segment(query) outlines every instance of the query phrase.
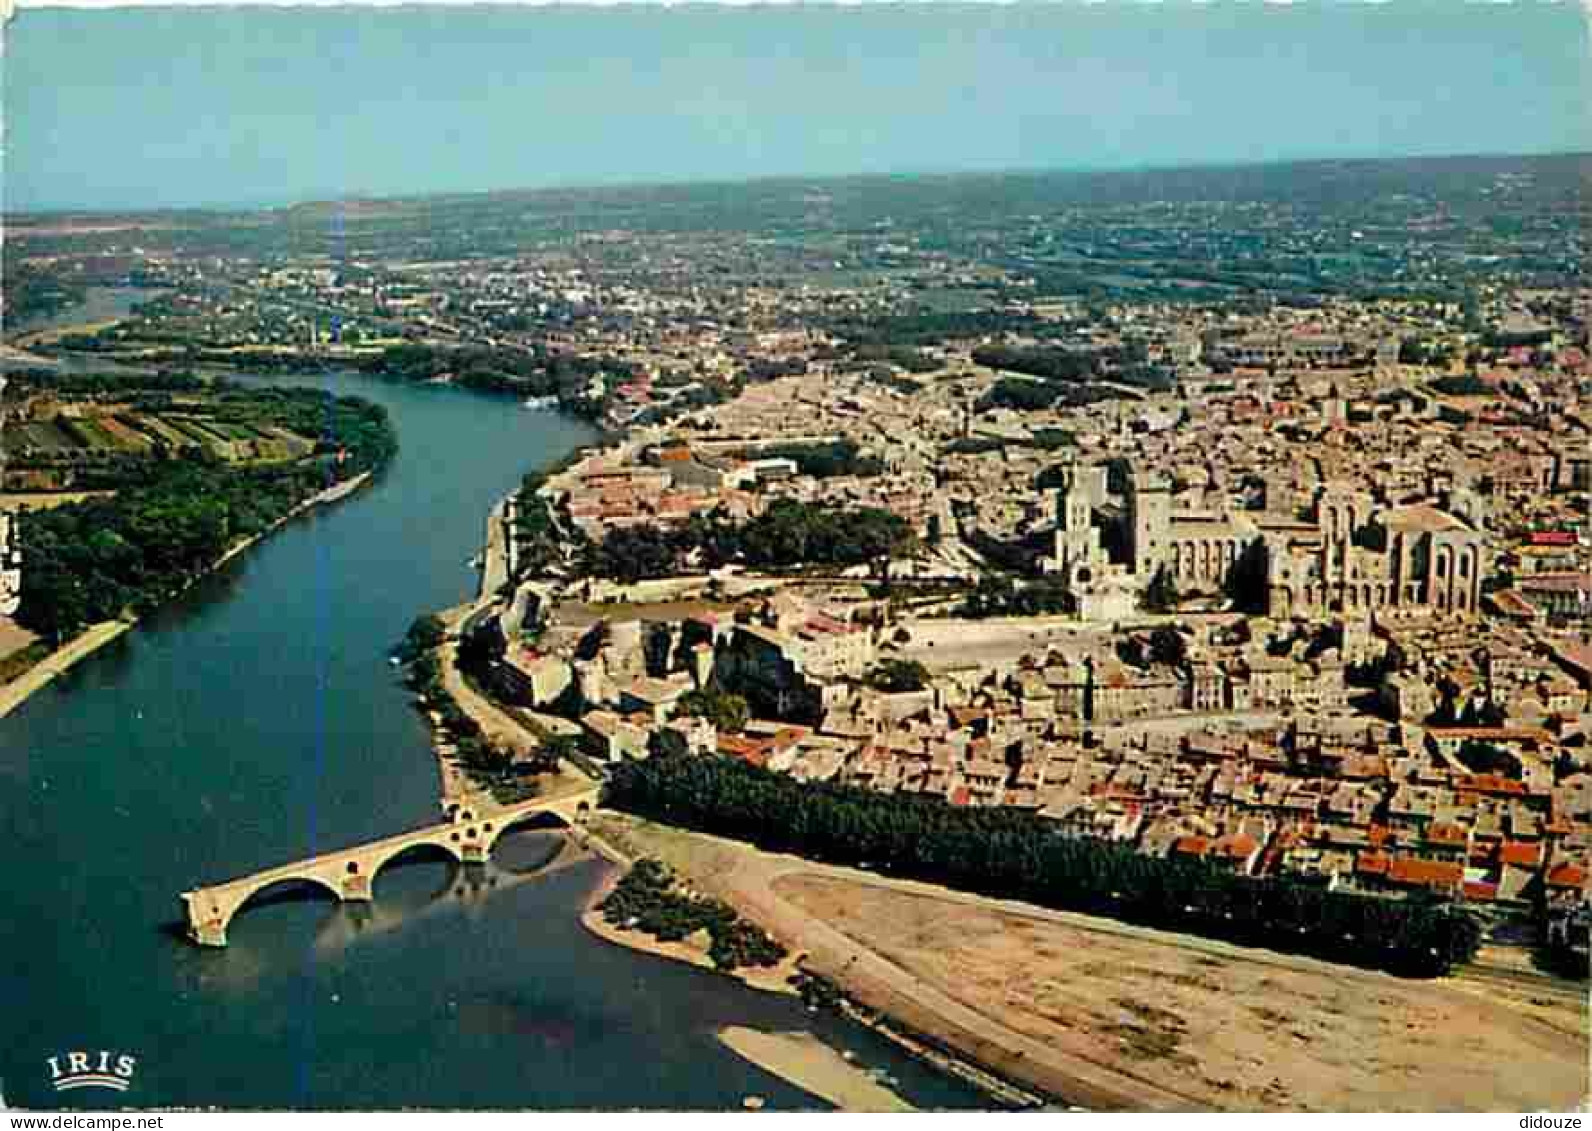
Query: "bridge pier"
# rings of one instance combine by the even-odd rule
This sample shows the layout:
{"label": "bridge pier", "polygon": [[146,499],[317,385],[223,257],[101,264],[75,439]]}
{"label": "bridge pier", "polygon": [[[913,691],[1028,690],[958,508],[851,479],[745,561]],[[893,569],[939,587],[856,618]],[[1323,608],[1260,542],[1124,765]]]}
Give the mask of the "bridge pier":
{"label": "bridge pier", "polygon": [[227,947],[227,938],[225,926],[215,919],[197,924],[190,924],[189,934],[192,941],[202,946],[221,948]]}
{"label": "bridge pier", "polygon": [[218,913],[209,915],[196,914],[193,893],[186,893],[182,896],[188,921],[188,937],[196,944],[209,947],[223,948],[227,945],[226,922]]}

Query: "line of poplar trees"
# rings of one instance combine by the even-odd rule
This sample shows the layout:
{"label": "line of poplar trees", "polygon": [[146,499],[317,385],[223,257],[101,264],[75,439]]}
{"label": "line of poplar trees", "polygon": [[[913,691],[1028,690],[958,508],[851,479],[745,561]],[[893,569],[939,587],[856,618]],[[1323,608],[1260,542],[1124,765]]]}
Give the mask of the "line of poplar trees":
{"label": "line of poplar trees", "polygon": [[1389,899],[1326,890],[1323,886],[1284,879],[1247,877],[1210,862],[1154,858],[1102,839],[1065,835],[1052,820],[1015,808],[951,806],[940,799],[881,794],[856,787],[806,783],[729,758],[657,757],[616,767],[605,789],[605,803],[664,823],[748,841],[765,848],[835,863],[867,864],[895,874],[1003,898],[1017,898],[1047,906],[1417,976],[1439,976],[1472,957],[1480,941],[1480,926],[1460,908],[1431,898]]}

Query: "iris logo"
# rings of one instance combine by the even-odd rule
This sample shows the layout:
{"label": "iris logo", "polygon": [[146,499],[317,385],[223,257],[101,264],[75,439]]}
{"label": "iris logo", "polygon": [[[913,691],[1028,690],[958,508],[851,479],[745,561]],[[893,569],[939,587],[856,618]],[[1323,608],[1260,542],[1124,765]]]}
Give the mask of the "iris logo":
{"label": "iris logo", "polygon": [[125,1092],[132,1081],[137,1063],[135,1057],[106,1050],[93,1052],[73,1051],[47,1058],[53,1088],[58,1092],[83,1088],[102,1088]]}

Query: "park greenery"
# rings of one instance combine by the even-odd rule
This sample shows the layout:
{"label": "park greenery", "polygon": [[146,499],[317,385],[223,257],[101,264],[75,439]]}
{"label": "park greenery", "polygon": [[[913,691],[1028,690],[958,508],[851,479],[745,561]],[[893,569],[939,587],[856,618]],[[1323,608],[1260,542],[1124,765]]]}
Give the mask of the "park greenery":
{"label": "park greenery", "polygon": [[1468,374],[1447,375],[1434,379],[1431,383],[1431,388],[1438,394],[1457,397],[1494,396],[1496,391],[1474,374]]}
{"label": "park greenery", "polygon": [[877,508],[844,508],[780,498],[758,515],[742,523],[718,512],[695,516],[673,529],[647,524],[611,529],[601,541],[585,547],[583,573],[626,583],[678,574],[694,559],[702,569],[736,563],[752,567],[781,569],[805,566],[848,567],[877,562],[908,551],[914,539],[909,525],[896,514]]}
{"label": "park greenery", "polygon": [[721,901],[681,892],[668,868],[653,857],[638,860],[599,906],[607,922],[623,929],[637,929],[661,942],[681,942],[697,931],[706,931],[710,937],[709,956],[717,968],[728,971],[743,966],[773,966],[786,956],[786,949],[755,925],[741,918],[735,910]]}
{"label": "park greenery", "polygon": [[882,474],[885,469],[883,461],[874,456],[863,456],[854,441],[844,439],[826,443],[776,445],[759,449],[756,459],[785,458],[795,463],[799,473],[821,479],[845,476],[872,477]]}
{"label": "park greenery", "polygon": [[978,583],[968,595],[960,610],[960,615],[977,619],[992,617],[1049,615],[1072,612],[1076,604],[1067,586],[1059,580],[1039,580],[1021,583],[1006,573],[986,572],[980,576]]}
{"label": "park greenery", "polygon": [[369,402],[310,389],[240,390],[221,387],[207,403],[216,419],[274,426],[317,439],[311,456],[287,464],[230,465],[194,448],[164,459],[139,459],[116,465],[113,496],[88,499],[31,515],[19,526],[24,568],[19,623],[59,644],[91,623],[145,613],[188,585],[240,542],[266,532],[312,495],[356,475],[382,467],[396,450],[396,437],[383,409]]}
{"label": "park greenery", "polygon": [[868,863],[891,873],[1001,898],[1023,899],[1046,906],[1117,918],[1139,925],[1182,931],[1413,976],[1439,976],[1473,956],[1481,940],[1476,920],[1452,905],[1428,899],[1394,900],[1330,891],[1323,886],[1279,878],[1251,878],[1217,865],[1147,856],[1112,842],[1065,834],[1036,812],[1000,807],[956,807],[937,798],[890,795],[838,784],[801,782],[734,759],[679,756],[626,763],[615,769],[604,790],[604,804],[672,825],[747,841],[767,850],[843,864]]}
{"label": "park greenery", "polygon": [[924,665],[916,661],[889,658],[880,661],[868,675],[867,682],[876,689],[889,694],[921,691],[929,686],[930,673]]}
{"label": "park greenery", "polygon": [[742,731],[751,717],[747,701],[744,697],[711,684],[704,688],[690,690],[680,697],[673,713],[675,717],[698,717],[707,720],[721,733],[730,733]]}
{"label": "park greenery", "polygon": [[1142,602],[1145,609],[1152,612],[1162,613],[1175,609],[1179,601],[1180,597],[1170,571],[1163,566],[1158,568],[1142,594]]}
{"label": "park greenery", "polygon": [[546,480],[546,472],[526,474],[515,497],[514,516],[510,533],[515,543],[515,569],[520,576],[531,577],[542,576],[564,561],[564,541],[550,502],[539,492]]}

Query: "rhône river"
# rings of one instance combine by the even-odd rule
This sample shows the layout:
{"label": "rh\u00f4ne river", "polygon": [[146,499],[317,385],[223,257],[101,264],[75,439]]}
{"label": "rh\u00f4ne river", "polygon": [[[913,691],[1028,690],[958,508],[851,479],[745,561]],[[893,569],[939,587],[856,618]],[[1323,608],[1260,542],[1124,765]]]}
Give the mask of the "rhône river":
{"label": "rh\u00f4ne river", "polygon": [[[827,1106],[721,1047],[713,1035],[724,1024],[813,1031],[900,1079],[907,1098],[928,1106],[976,1106],[979,1097],[921,1067],[869,1032],[713,974],[605,944],[583,932],[575,913],[602,873],[594,862],[539,877],[529,874],[550,849],[549,833],[511,836],[485,870],[420,858],[382,873],[369,911],[299,897],[248,908],[232,923],[226,951],[200,951],[174,935],[181,890],[435,819],[438,787],[427,736],[386,656],[415,613],[456,604],[470,595],[486,511],[530,467],[559,457],[591,436],[579,422],[445,387],[392,385],[353,375],[285,377],[278,383],[318,383],[384,403],[397,425],[402,451],[381,479],[353,498],[282,529],[0,722],[0,825],[7,910],[0,927],[0,1085],[10,1104],[35,1108],[118,1106],[552,1108],[733,1108],[752,1093],[778,1108]],[[138,1057],[127,1093],[50,1090],[46,1057],[101,1048]]]}

